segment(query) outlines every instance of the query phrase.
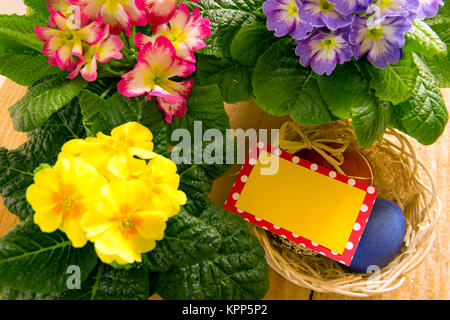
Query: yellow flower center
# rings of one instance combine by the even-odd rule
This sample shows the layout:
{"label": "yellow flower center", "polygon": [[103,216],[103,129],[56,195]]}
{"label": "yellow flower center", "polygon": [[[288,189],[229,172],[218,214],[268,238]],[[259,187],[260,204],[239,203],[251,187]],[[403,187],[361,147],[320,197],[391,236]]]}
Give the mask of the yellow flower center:
{"label": "yellow flower center", "polygon": [[298,8],[296,2],[293,0],[286,8],[289,13],[290,16],[298,16]]}
{"label": "yellow flower center", "polygon": [[327,0],[320,0],[319,6],[321,10],[322,11],[329,12],[334,10],[334,4],[331,3]]}
{"label": "yellow flower center", "polygon": [[129,231],[135,227],[133,220],[128,216],[123,216],[121,219],[121,226],[122,230],[127,231]]}
{"label": "yellow flower center", "polygon": [[63,210],[65,211],[69,211],[73,209],[74,205],[74,200],[69,196],[65,196],[62,200],[61,205]]}
{"label": "yellow flower center", "polygon": [[323,39],[321,42],[321,47],[325,49],[329,52],[331,50],[335,47],[336,47],[336,42],[335,38],[326,38],[328,39]]}
{"label": "yellow flower center", "polygon": [[391,0],[381,0],[378,4],[379,7],[383,9],[385,9],[393,5],[393,1]]}
{"label": "yellow flower center", "polygon": [[366,33],[366,37],[369,39],[374,40],[378,40],[382,38],[384,38],[384,34],[382,26],[378,26],[380,25],[367,29]]}
{"label": "yellow flower center", "polygon": [[122,4],[120,5],[125,6],[128,2],[130,0],[96,0],[97,4],[100,6],[104,5],[107,10],[112,13],[117,13],[119,8],[119,4]]}

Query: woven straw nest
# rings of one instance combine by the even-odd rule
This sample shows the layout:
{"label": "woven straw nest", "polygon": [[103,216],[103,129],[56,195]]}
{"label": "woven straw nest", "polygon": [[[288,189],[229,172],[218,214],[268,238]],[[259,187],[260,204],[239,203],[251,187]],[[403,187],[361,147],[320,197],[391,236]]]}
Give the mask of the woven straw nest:
{"label": "woven straw nest", "polygon": [[[440,204],[432,177],[427,167],[417,159],[414,149],[406,137],[395,130],[389,129],[381,140],[369,147],[360,151],[369,161],[373,170],[374,178],[374,186],[379,189],[378,197],[389,199],[397,203],[402,209],[405,215],[407,226],[404,242],[400,252],[392,262],[377,272],[365,274],[356,273],[337,262],[275,235],[254,225],[250,225],[251,230],[265,249],[267,261],[272,268],[294,284],[320,292],[336,293],[356,297],[365,297],[390,291],[400,287],[405,279],[405,275],[417,266],[424,258],[430,249],[434,239],[436,222],[440,213]],[[358,148],[357,142],[349,121],[339,121],[333,123],[316,126],[299,126],[303,133],[312,141],[319,139],[331,139],[343,142],[350,142],[351,146]]]}

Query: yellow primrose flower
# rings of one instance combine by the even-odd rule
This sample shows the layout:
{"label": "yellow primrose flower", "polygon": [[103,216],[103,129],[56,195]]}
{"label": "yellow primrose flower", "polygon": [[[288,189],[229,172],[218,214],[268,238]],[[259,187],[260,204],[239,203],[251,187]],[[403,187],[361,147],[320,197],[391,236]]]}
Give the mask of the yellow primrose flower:
{"label": "yellow primrose flower", "polygon": [[97,254],[102,261],[106,263],[116,262],[122,264],[137,262],[141,262],[141,253],[147,252],[153,249],[156,245],[155,241],[163,238],[168,217],[164,210],[165,206],[161,198],[150,197],[150,193],[145,183],[141,180],[133,180],[115,179],[101,189],[101,195],[104,206],[95,212],[89,212],[83,217],[82,227],[87,233],[88,239],[94,243]]}
{"label": "yellow primrose flower", "polygon": [[59,229],[66,233],[74,247],[83,247],[87,241],[86,233],[81,229],[81,220],[84,214],[97,206],[99,202],[98,195],[102,187],[106,184],[106,180],[98,174],[94,167],[86,163],[80,158],[74,158],[70,160],[61,157],[57,162],[54,167],[42,169],[35,174],[34,179],[34,183],[27,189],[26,198],[31,205],[35,212],[34,217],[34,222],[40,227],[43,232],[53,232]]}
{"label": "yellow primrose flower", "polygon": [[136,122],[129,122],[113,129],[110,136],[104,134],[99,132],[96,138],[76,139],[68,141],[62,148],[61,157],[80,157],[93,166],[103,175],[110,179],[116,177],[125,178],[131,175],[139,175],[145,168],[146,162],[139,159],[149,159],[154,157],[152,140],[153,136],[150,130],[144,126]]}
{"label": "yellow primrose flower", "polygon": [[177,173],[177,167],[174,162],[160,155],[157,155],[149,162],[145,170],[142,174],[142,178],[147,185],[153,197],[163,197],[167,199],[170,208],[168,214],[169,217],[176,215],[180,211],[180,206],[186,204],[187,199],[185,193],[177,189],[179,188],[180,177]]}

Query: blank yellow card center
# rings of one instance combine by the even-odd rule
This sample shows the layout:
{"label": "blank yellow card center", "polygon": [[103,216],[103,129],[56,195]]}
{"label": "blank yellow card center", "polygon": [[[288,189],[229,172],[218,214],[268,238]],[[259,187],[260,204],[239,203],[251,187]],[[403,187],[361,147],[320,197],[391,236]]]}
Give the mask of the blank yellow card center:
{"label": "blank yellow card center", "polygon": [[[236,204],[236,207],[258,217],[323,246],[337,253],[342,255],[358,215],[366,193],[362,190],[308,169],[284,159],[277,157],[279,162],[279,169],[277,173],[272,175],[261,175],[261,168],[266,167],[261,162],[261,153]],[[277,161],[276,156],[263,151],[270,161]]]}

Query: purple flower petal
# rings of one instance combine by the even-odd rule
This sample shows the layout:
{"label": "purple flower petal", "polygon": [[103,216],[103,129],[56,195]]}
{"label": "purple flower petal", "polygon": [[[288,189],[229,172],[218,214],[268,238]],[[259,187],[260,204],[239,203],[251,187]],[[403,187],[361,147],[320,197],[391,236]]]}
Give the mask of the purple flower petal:
{"label": "purple flower petal", "polygon": [[358,59],[367,53],[369,61],[376,66],[381,68],[385,68],[387,64],[394,64],[400,59],[402,50],[405,40],[404,35],[411,28],[412,22],[406,17],[398,16],[396,17],[389,17],[384,19],[376,24],[373,23],[369,24],[368,20],[364,17],[358,17],[354,19],[349,39],[354,56]]}
{"label": "purple flower petal", "polygon": [[308,39],[297,42],[296,54],[300,57],[300,63],[305,67],[310,66],[317,74],[331,74],[337,64],[341,64],[350,60],[352,56],[351,47],[345,39],[345,36],[339,31],[331,34],[326,33],[322,30],[316,30]]}
{"label": "purple flower petal", "polygon": [[263,3],[263,11],[267,17],[267,28],[270,30],[275,31],[275,36],[280,37],[290,33],[293,38],[298,39],[302,39],[306,37],[308,33],[312,30],[313,26],[300,20],[298,12],[302,5],[299,0],[268,0]]}
{"label": "purple flower petal", "polygon": [[325,0],[304,0],[303,5],[303,10],[300,10],[299,15],[302,20],[307,22],[311,24],[316,27],[320,27],[327,26],[330,30],[335,30],[350,24],[352,19],[352,15],[345,15],[336,10],[335,4],[331,3],[331,1]]}
{"label": "purple flower petal", "polygon": [[419,0],[419,6],[417,18],[420,19],[428,18],[433,17],[437,14],[440,5],[444,6],[444,1],[440,0]]}

